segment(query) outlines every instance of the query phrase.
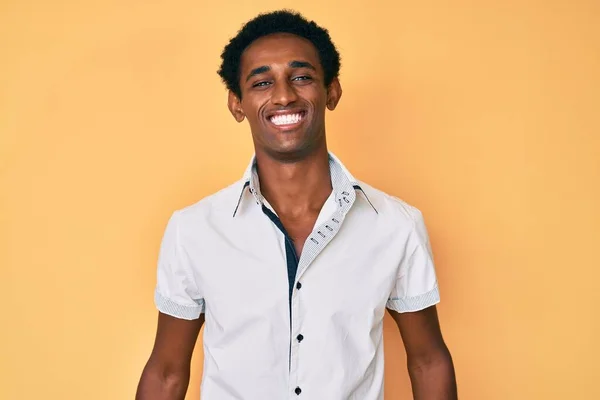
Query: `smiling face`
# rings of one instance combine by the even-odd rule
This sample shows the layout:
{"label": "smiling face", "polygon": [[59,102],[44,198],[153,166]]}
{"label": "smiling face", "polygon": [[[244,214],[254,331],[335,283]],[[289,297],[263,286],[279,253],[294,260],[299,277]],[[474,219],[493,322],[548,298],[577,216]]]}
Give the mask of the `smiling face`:
{"label": "smiling face", "polygon": [[229,109],[239,123],[247,118],[251,129],[256,153],[265,153],[272,158],[282,160],[291,160],[300,158],[325,145],[325,108],[335,109],[341,95],[341,88],[336,77],[327,89],[324,82],[324,75],[316,48],[309,40],[290,34],[273,34],[256,39],[242,54],[240,65],[240,77],[241,99],[231,92],[229,94]]}

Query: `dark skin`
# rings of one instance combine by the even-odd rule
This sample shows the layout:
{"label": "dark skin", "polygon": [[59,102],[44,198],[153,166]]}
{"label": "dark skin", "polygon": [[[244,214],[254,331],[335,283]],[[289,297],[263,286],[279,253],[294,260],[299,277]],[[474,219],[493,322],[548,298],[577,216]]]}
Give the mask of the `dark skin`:
{"label": "dark skin", "polygon": [[200,330],[204,322],[204,313],[196,320],[182,320],[159,312],[157,330],[154,345],[149,359],[144,369],[137,389],[136,400],[184,400],[188,388],[193,350]]}
{"label": "dark skin", "polygon": [[[309,40],[288,34],[274,34],[258,39],[249,46],[242,55],[240,80],[241,98],[230,91],[228,101],[228,107],[236,121],[241,122],[247,119],[252,133],[262,194],[279,216],[284,226],[292,238],[298,255],[302,253],[302,246],[312,229],[322,207],[332,190],[325,133],[325,109],[335,110],[343,92],[336,77],[327,87],[317,51]],[[424,310],[408,313],[390,312],[400,331],[407,354],[408,367],[415,400],[455,400],[457,393],[453,362],[441,334],[436,307],[432,306]],[[158,326],[154,347],[139,384],[136,400],[183,400],[189,381],[191,356],[198,334],[204,322],[204,315],[196,321],[183,320],[159,313]]]}
{"label": "dark skin", "polygon": [[[239,122],[247,119],[251,129],[256,155],[261,192],[277,213],[288,233],[292,238],[299,257],[306,239],[311,232],[320,211],[332,189],[329,173],[328,155],[325,134],[325,109],[334,110],[341,96],[341,86],[336,78],[326,89],[324,82],[324,75],[316,49],[309,41],[289,34],[277,34],[258,39],[244,53],[241,60],[241,81],[242,100],[230,92],[228,105],[233,116]],[[277,125],[270,120],[272,116],[301,114],[301,122],[293,124]]]}

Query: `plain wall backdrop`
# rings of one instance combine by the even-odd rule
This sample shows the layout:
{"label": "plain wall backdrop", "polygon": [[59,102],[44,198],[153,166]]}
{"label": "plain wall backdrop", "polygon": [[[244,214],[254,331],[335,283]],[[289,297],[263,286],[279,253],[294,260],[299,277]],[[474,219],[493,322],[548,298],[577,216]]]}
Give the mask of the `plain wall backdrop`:
{"label": "plain wall backdrop", "polygon": [[[131,399],[154,339],[157,313],[152,303],[158,248],[169,215],[240,178],[253,152],[248,124],[236,124],[226,108],[226,92],[217,75],[220,51],[244,22],[261,12],[291,6],[328,28],[342,55],[341,80],[344,92],[338,109],[327,116],[329,146],[357,177],[422,209],[434,249],[442,299],[439,309],[444,334],[456,365],[461,400],[600,399],[598,300],[600,271],[600,3],[596,1],[270,1],[59,1],[4,1],[0,8],[0,399],[88,400]],[[411,399],[402,343],[392,319],[385,316],[386,400]],[[188,399],[197,399],[202,368],[201,345],[197,347]]]}

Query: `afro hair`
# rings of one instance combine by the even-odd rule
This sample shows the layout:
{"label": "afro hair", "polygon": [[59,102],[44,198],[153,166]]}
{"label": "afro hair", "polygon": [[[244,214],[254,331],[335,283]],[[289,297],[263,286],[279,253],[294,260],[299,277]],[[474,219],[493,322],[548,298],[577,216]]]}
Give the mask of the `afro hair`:
{"label": "afro hair", "polygon": [[221,56],[222,62],[218,74],[228,89],[241,98],[240,77],[240,62],[242,54],[247,47],[256,40],[264,36],[277,33],[290,33],[309,40],[317,50],[324,73],[324,82],[327,87],[334,78],[338,77],[340,68],[340,55],[332,41],[327,30],[319,26],[313,21],[309,21],[299,13],[288,10],[281,10],[259,15],[245,24],[224,48]]}

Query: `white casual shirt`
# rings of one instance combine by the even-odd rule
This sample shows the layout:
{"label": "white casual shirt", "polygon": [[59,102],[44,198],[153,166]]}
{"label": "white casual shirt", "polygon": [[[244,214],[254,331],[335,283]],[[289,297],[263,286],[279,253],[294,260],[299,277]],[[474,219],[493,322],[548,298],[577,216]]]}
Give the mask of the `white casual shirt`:
{"label": "white casual shirt", "polygon": [[401,313],[418,311],[439,302],[438,286],[426,228],[419,210],[354,178],[336,157],[330,153],[330,173],[333,190],[320,212],[314,228],[305,243],[300,258],[296,259],[292,244],[273,209],[261,195],[254,158],[240,181],[188,207],[173,213],[166,228],[159,255],[155,304],[160,312],[182,319],[195,319],[205,312],[204,365],[201,392],[202,400],[272,400],[291,399],[330,400],[383,400],[384,357],[383,346],[383,320],[386,307]]}

